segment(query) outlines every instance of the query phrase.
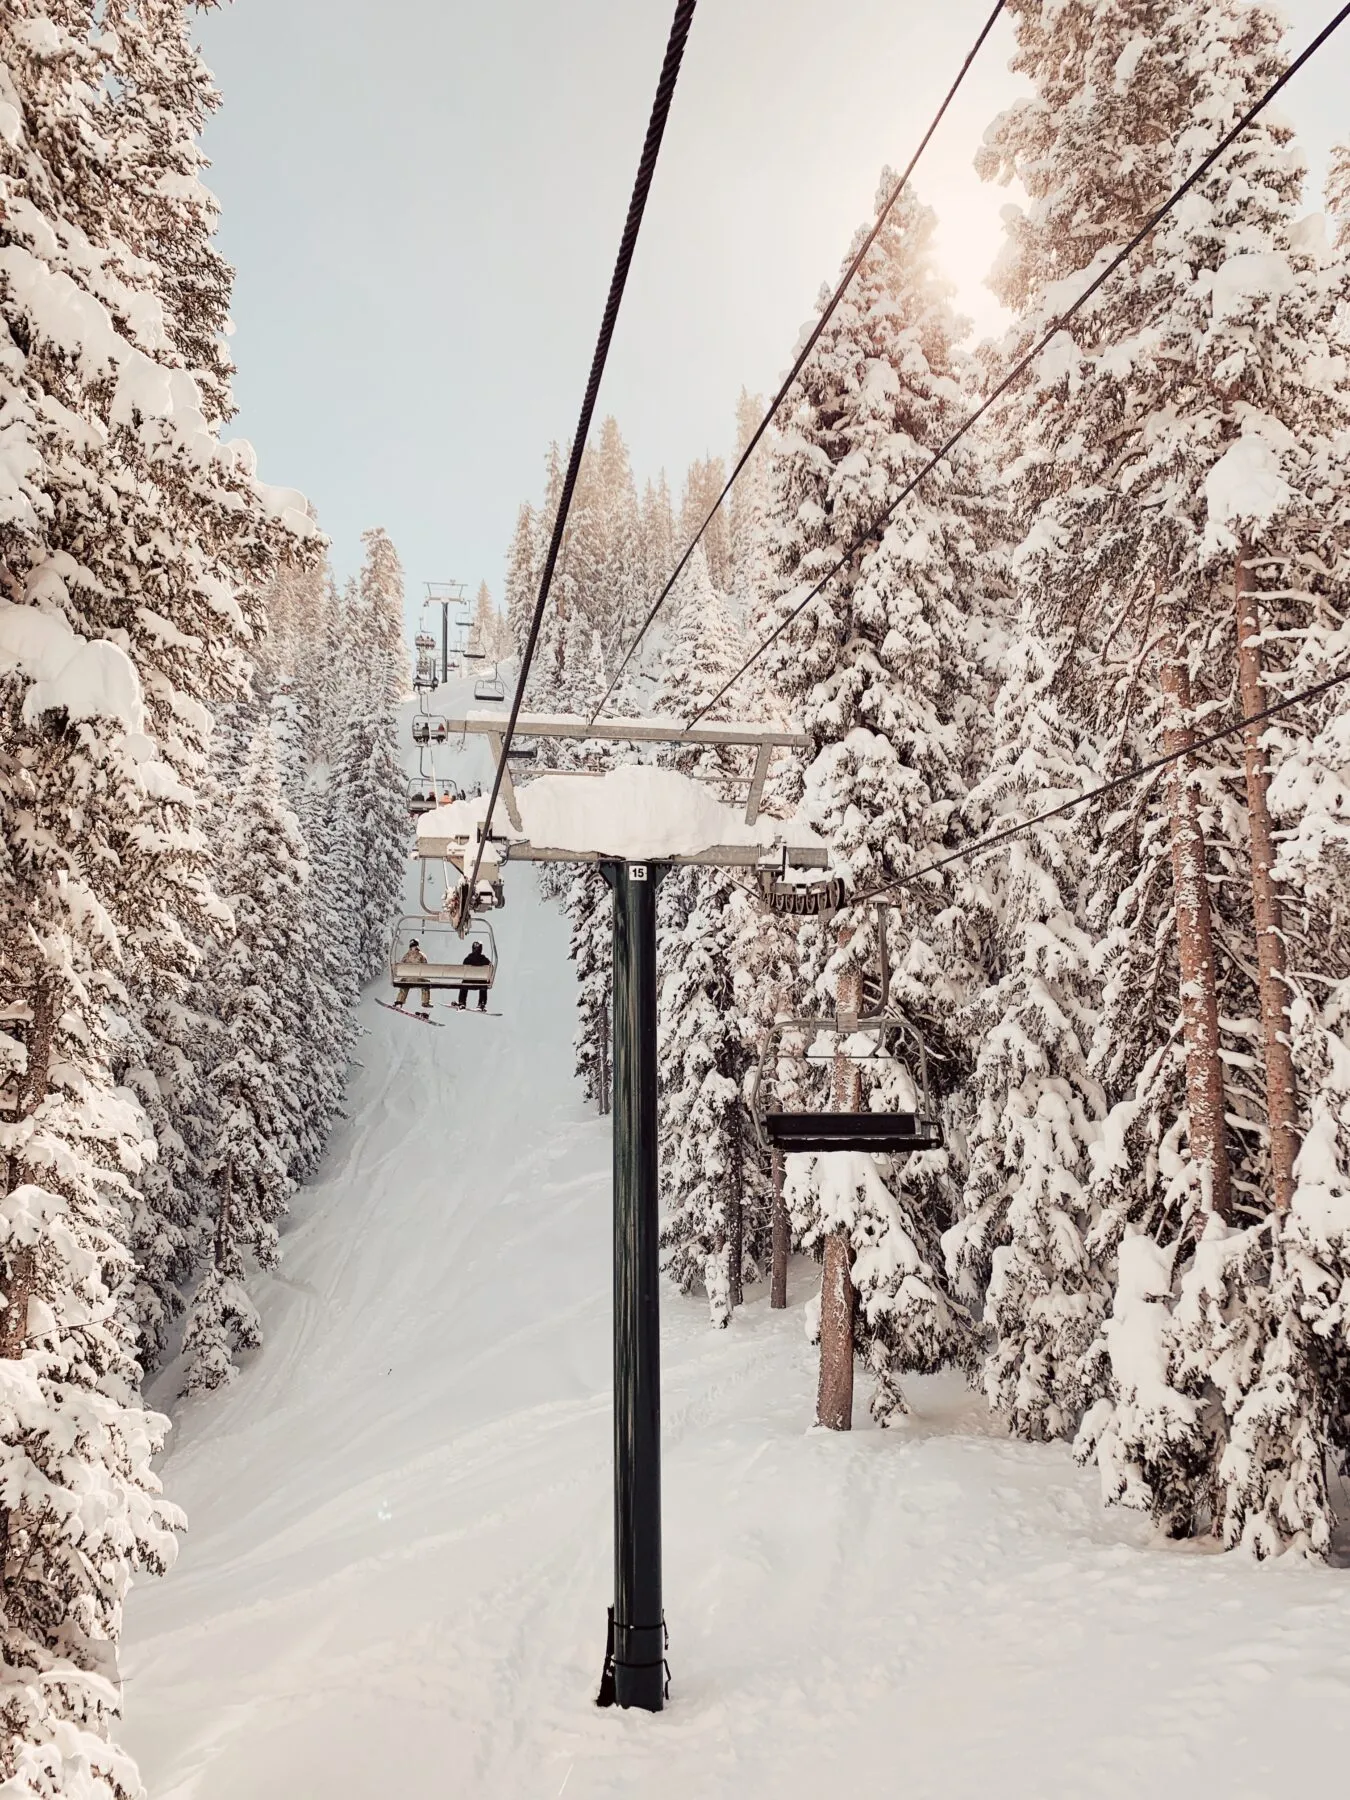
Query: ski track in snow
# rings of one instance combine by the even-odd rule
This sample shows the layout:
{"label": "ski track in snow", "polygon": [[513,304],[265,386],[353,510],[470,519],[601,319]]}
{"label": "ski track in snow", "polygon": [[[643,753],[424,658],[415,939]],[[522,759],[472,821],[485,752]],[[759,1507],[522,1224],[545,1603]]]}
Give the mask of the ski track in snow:
{"label": "ski track in snow", "polygon": [[[1329,1778],[1345,1764],[1350,1694],[1350,1573],[1287,1562],[1272,1567],[1156,1542],[1142,1520],[1101,1509],[1094,1474],[1075,1470],[1065,1447],[1016,1444],[993,1432],[978,1398],[950,1379],[912,1383],[913,1417],[886,1433],[871,1428],[860,1373],[851,1437],[811,1432],[816,1359],[801,1330],[815,1269],[795,1266],[788,1312],[773,1315],[758,1283],[727,1333],[710,1332],[702,1300],[663,1295],[666,1602],[674,1689],[659,1717],[594,1708],[611,1587],[609,1125],[588,1116],[572,1078],[573,976],[562,915],[538,900],[532,871],[514,869],[497,927],[501,1020],[455,1022],[435,1038],[363,1000],[360,1062],[320,1177],[297,1198],[279,1273],[258,1283],[267,1339],[225,1393],[180,1405],[163,1476],[190,1523],[175,1570],[133,1591],[125,1639],[126,1739],[156,1800],[428,1800],[451,1795],[523,1800],[812,1795],[1194,1797],[1265,1800]],[[461,753],[452,772],[474,781],[488,769],[481,744]]]}

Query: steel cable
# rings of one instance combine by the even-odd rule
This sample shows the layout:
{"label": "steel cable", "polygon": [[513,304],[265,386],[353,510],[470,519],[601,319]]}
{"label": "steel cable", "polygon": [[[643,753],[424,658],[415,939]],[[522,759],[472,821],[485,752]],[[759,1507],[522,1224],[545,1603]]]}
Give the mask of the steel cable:
{"label": "steel cable", "polygon": [[1184,747],[1138,764],[1106,781],[1040,813],[976,839],[904,875],[894,877],[882,885],[848,896],[845,903],[850,906],[868,903],[917,884],[923,879],[953,864],[1017,838],[1046,823],[1141,780],[1212,745],[1328,693],[1350,681],[1350,671],[1325,680],[1218,729],[1192,737]]}
{"label": "steel cable", "polygon": [[471,906],[544,614],[600,386],[655,169],[697,0],[677,0],[665,53],[569,459],[530,627],[522,655],[520,671],[468,886]]}
{"label": "steel cable", "polygon": [[1064,312],[1056,316],[1045,332],[917,472],[876,522],[851,542],[827,572],[760,643],[716,693],[685,725],[689,729],[705,717],[848,563],[857,552],[881,537],[900,507],[928,475],[940,464],[1068,323],[1217,162],[1242,132],[1249,126],[1350,15],[1350,4],[1346,4],[1288,67],[1106,265]]}
{"label": "steel cable", "polygon": [[930,141],[1004,7],[1005,0],[997,1],[899,180],[894,185],[873,226],[837,286],[719,494],[675,566],[622,657],[612,679],[587,721],[594,724],[619,682],[630,661],[696,549],[764,435],[885,224],[898,199],[907,186]]}

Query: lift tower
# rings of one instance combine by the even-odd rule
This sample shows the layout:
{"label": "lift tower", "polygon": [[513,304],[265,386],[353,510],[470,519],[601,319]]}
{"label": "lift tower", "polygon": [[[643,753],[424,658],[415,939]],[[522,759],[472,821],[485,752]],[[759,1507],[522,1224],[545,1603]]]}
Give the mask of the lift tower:
{"label": "lift tower", "polygon": [[[747,790],[738,842],[696,846],[649,861],[608,854],[603,840],[593,849],[553,846],[526,838],[518,790],[504,767],[501,792],[512,830],[493,836],[491,847],[499,861],[597,863],[613,895],[613,1167],[614,1589],[598,1703],[662,1710],[666,1683],[661,1538],[656,898],[660,882],[672,866],[737,867],[752,871],[825,868],[828,853],[818,841],[794,843],[756,828],[771,755],[778,748],[808,749],[806,734],[764,724],[707,724],[692,728],[667,718],[602,720],[521,714],[513,738],[656,743],[741,750],[744,773],[714,776],[714,785],[739,785]],[[449,836],[442,853],[437,834],[467,831],[460,806],[419,822],[419,854],[456,856]],[[446,721],[449,733],[485,736],[500,765],[506,721],[500,714],[474,713]],[[466,869],[476,846],[459,838],[458,858]]]}

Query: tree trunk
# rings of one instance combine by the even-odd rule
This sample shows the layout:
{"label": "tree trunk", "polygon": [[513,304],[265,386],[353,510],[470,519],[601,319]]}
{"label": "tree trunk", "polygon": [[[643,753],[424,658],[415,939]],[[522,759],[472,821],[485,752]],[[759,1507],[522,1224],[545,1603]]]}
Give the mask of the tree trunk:
{"label": "tree trunk", "polygon": [[217,1224],[215,1244],[215,1265],[218,1270],[226,1271],[230,1242],[230,1215],[232,1199],[232,1158],[227,1156],[221,1172],[221,1196]]}
{"label": "tree trunk", "polygon": [[728,1171],[727,1211],[729,1230],[728,1253],[728,1280],[730,1304],[733,1308],[743,1304],[744,1218],[743,1175],[739,1133],[739,1117],[732,1119],[735,1132]]}
{"label": "tree trunk", "polygon": [[598,1088],[598,1107],[600,1116],[607,1116],[611,1110],[609,1052],[609,1003],[600,1009],[598,1027],[599,1047]]}
{"label": "tree trunk", "polygon": [[[1225,1118],[1225,1093],[1219,1050],[1217,991],[1204,837],[1185,759],[1171,766],[1168,784],[1172,823],[1171,846],[1179,954],[1191,1154],[1201,1170],[1207,1204],[1225,1221],[1231,1217],[1231,1189]],[[1190,682],[1183,651],[1179,647],[1163,663],[1160,676],[1164,697],[1164,750],[1172,755],[1192,745]]]}
{"label": "tree trunk", "polygon": [[[1293,1203],[1294,1166],[1299,1150],[1297,1085],[1291,1050],[1291,1031],[1281,895],[1273,872],[1276,855],[1268,801],[1269,773],[1261,743],[1264,726],[1256,725],[1244,729],[1244,762],[1251,842],[1253,907],[1257,938],[1258,979],[1274,1198],[1277,1210],[1284,1211]],[[1262,681],[1259,596],[1241,546],[1235,572],[1239,686],[1243,715],[1252,716],[1269,703]]]}
{"label": "tree trunk", "polygon": [[[855,1295],[851,1275],[853,1248],[847,1232],[832,1232],[826,1238],[822,1279],[817,1423],[834,1430],[851,1430],[854,1366],[854,1327]],[[832,1095],[835,1111],[858,1111],[861,1097],[861,1076],[858,1067],[836,1047],[832,1070]],[[836,1034],[837,1038],[855,1027],[862,996],[862,971],[852,967],[840,974],[836,995]]]}
{"label": "tree trunk", "polygon": [[835,1232],[826,1237],[822,1279],[820,1327],[820,1357],[816,1423],[833,1430],[851,1430],[854,1370],[854,1289],[851,1277],[852,1247],[847,1234]]}
{"label": "tree trunk", "polygon": [[790,1249],[790,1223],[784,1199],[784,1161],[782,1151],[775,1147],[771,1153],[773,1193],[771,1223],[771,1308],[781,1310],[787,1307],[787,1272]]}

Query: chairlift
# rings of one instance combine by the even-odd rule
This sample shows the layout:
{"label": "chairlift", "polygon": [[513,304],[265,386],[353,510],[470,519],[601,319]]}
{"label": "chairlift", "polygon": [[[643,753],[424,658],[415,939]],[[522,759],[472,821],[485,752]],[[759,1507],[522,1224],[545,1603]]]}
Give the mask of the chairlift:
{"label": "chairlift", "polygon": [[493,674],[476,680],[473,693],[475,701],[504,702],[506,697],[505,685],[494,666]]}
{"label": "chairlift", "polygon": [[410,817],[416,818],[434,809],[438,803],[434,780],[419,776],[410,778],[407,785],[406,800],[407,810]]}
{"label": "chairlift", "polygon": [[[771,1082],[779,1038],[787,1031],[837,1034],[837,1020],[817,1017],[782,1020],[770,1028],[747,1096],[760,1145],[790,1153],[848,1150],[894,1155],[943,1148],[945,1133],[932,1098],[923,1039],[913,1025],[895,1010],[881,1015],[860,1018],[842,1048],[850,1061],[867,1061],[881,1055],[904,1064],[915,1090],[917,1104],[913,1111],[890,1113],[867,1111],[784,1111],[766,1103],[765,1088]],[[873,1037],[876,1049],[863,1053],[855,1046],[858,1037]]]}
{"label": "chairlift", "polygon": [[[874,1012],[784,1019],[770,1027],[749,1087],[748,1102],[760,1146],[788,1153],[854,1151],[893,1155],[943,1148],[946,1138],[931,1090],[924,1038],[912,1021],[889,1004],[889,973],[883,908],[878,934],[881,960],[880,985],[863,983],[863,992],[877,992],[878,1003]],[[788,1111],[772,1106],[765,1097],[777,1062],[779,1040],[787,1031],[808,1034],[807,1056],[811,1061],[815,1039],[828,1033],[830,1061],[840,1052],[853,1064],[882,1059],[902,1065],[909,1078],[916,1102],[911,1112],[844,1111]]]}
{"label": "chairlift", "polygon": [[825,876],[818,870],[789,870],[785,851],[779,869],[760,869],[759,874],[760,895],[767,910],[781,916],[829,918],[844,904],[844,887],[841,878]]}
{"label": "chairlift", "polygon": [[451,739],[452,734],[449,722],[442,716],[419,716],[412,720],[412,738],[415,745],[424,746],[432,743],[443,744]]}
{"label": "chairlift", "polygon": [[[498,954],[493,931],[487,920],[475,914],[469,919],[464,930],[421,914],[402,917],[391,942],[390,980],[397,989],[425,988],[431,990],[460,989],[479,991],[492,988],[497,970]],[[463,948],[465,937],[482,943],[488,959],[486,964],[466,963]],[[416,941],[427,961],[407,961],[407,952]]]}
{"label": "chairlift", "polygon": [[486,660],[487,651],[479,646],[477,647],[472,639],[462,647],[460,653],[466,660]]}

